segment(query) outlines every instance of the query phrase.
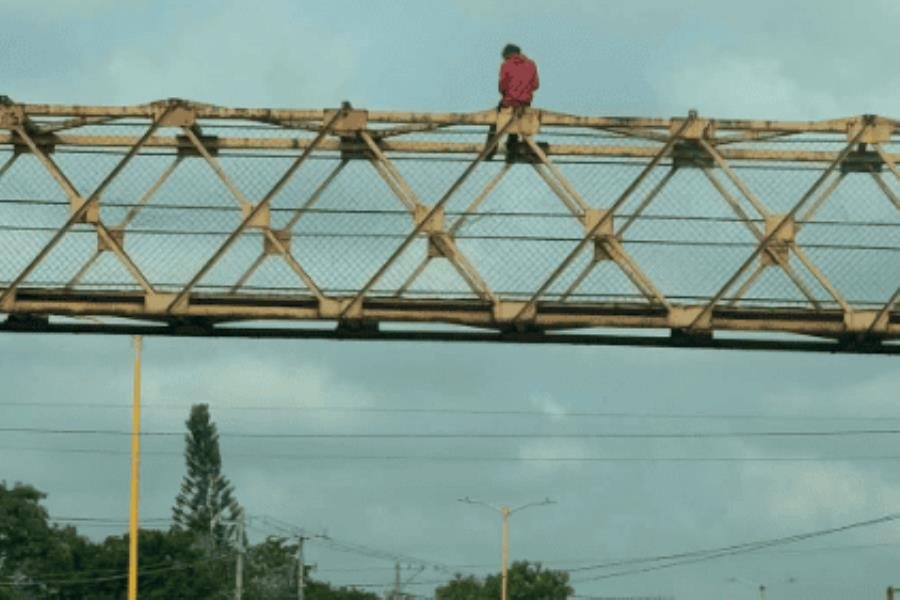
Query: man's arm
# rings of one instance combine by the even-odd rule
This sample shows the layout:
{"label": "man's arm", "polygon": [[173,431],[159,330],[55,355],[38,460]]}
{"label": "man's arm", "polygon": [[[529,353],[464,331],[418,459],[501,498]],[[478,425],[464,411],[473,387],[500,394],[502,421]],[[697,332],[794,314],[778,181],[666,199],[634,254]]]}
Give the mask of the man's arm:
{"label": "man's arm", "polygon": [[500,68],[499,77],[498,90],[501,95],[505,95],[508,88],[510,78],[508,68],[506,62],[502,63]]}
{"label": "man's arm", "polygon": [[532,61],[532,65],[534,66],[534,71],[533,86],[532,91],[539,89],[539,83],[540,85],[538,72],[536,64]]}

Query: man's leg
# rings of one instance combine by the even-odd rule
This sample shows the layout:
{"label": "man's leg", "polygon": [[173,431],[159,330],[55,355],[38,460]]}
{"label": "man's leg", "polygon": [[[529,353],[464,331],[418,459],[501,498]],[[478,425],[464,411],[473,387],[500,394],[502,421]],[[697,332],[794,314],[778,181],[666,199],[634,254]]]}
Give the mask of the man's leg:
{"label": "man's leg", "polygon": [[[496,126],[496,120],[493,121],[489,127],[486,141],[486,145],[490,144],[496,136],[497,127]],[[499,142],[486,156],[485,160],[492,160],[496,152]],[[498,102],[497,109],[498,114],[503,105],[502,100]]]}
{"label": "man's leg", "polygon": [[[485,144],[489,145],[496,136],[496,121],[490,125],[489,128]],[[491,160],[494,156],[496,152],[497,146],[495,146],[486,156],[485,160]]]}
{"label": "man's leg", "polygon": [[[519,145],[519,135],[516,133],[510,133],[507,138],[506,146],[507,156],[514,158],[518,155]],[[521,116],[522,113],[531,103],[525,103],[514,108],[514,112],[515,116]]]}

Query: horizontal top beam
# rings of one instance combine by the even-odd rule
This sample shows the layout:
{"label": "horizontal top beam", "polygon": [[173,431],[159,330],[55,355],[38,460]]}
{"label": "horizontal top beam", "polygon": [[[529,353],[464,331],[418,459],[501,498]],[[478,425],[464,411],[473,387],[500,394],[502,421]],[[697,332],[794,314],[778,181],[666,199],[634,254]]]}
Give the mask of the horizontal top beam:
{"label": "horizontal top beam", "polygon": [[[226,107],[177,99],[172,99],[146,104],[126,106],[43,104],[16,104],[26,117],[143,118],[153,118],[162,107],[176,105],[191,109],[199,119],[244,120],[270,123],[323,122],[328,109],[291,109]],[[890,127],[896,132],[900,129],[900,121],[882,116],[868,115],[817,121],[784,121],[741,119],[713,119],[717,131],[740,131],[802,133],[844,133],[861,119],[868,119]],[[489,125],[496,121],[496,111],[491,109],[477,112],[432,112],[368,111],[368,122],[388,124],[429,124],[438,126],[461,125]],[[599,116],[581,116],[540,109],[540,122],[546,126],[607,128],[654,129],[669,129],[673,119],[663,118]],[[8,98],[0,96],[0,104],[13,104]]]}
{"label": "horizontal top beam", "polygon": [[[592,157],[650,158],[658,151],[659,145],[653,142],[639,145],[579,144],[553,144],[546,153],[555,156]],[[813,163],[827,163],[833,159],[835,153],[821,150],[783,150],[769,147],[734,149],[725,147],[721,151],[722,156],[730,160]],[[380,142],[380,148],[386,152],[417,154],[478,154],[484,146],[480,143],[435,141],[397,140],[386,139]],[[257,150],[275,152],[304,150],[310,146],[312,140],[284,137],[220,137],[212,142],[217,150]],[[95,148],[129,148],[137,142],[137,136],[87,135],[46,134],[33,136],[34,141],[41,146]],[[151,136],[143,146],[149,150],[167,149],[172,150],[193,148],[187,138],[170,136]],[[334,139],[328,139],[317,145],[316,152],[336,152],[342,149],[361,152],[368,148],[361,142],[343,143]],[[26,145],[13,134],[0,133],[0,146],[13,146],[23,149]],[[894,163],[900,162],[900,153],[887,153]]]}

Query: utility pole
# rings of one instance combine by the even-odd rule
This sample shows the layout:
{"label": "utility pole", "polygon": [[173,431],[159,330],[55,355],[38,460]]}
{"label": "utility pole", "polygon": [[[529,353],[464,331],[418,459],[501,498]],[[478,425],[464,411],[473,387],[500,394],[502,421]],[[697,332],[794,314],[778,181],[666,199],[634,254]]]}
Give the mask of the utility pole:
{"label": "utility pole", "polygon": [[138,583],[137,578],[138,556],[139,480],[140,432],[141,353],[142,349],[142,336],[133,336],[133,343],[135,352],[134,357],[133,401],[132,424],[131,465],[130,498],[129,539],[129,559],[127,600],[137,600]]}
{"label": "utility pole", "polygon": [[501,575],[501,600],[508,600],[508,574],[509,552],[509,518],[511,511],[508,506],[503,505],[500,510],[502,517],[502,535],[501,562],[502,566]]}
{"label": "utility pole", "polygon": [[235,600],[241,600],[243,588],[243,574],[245,547],[244,548],[245,525],[245,515],[243,507],[240,507],[237,526],[237,548],[238,550],[236,562],[235,585]]}
{"label": "utility pole", "polygon": [[305,585],[304,576],[305,572],[304,553],[304,543],[307,538],[301,535],[302,536],[298,536],[298,549],[297,553],[298,573],[297,600],[304,600],[304,589]]}
{"label": "utility pole", "polygon": [[[324,534],[308,535],[302,530],[296,530],[298,543],[297,556],[297,600],[304,600],[305,586],[305,577],[306,566],[304,556],[304,544],[306,540],[319,538],[326,539],[330,539]],[[314,564],[310,566],[310,570],[314,570],[317,566]]]}
{"label": "utility pole", "polygon": [[401,600],[401,566],[398,560],[395,563],[395,577],[394,590],[392,600]]}

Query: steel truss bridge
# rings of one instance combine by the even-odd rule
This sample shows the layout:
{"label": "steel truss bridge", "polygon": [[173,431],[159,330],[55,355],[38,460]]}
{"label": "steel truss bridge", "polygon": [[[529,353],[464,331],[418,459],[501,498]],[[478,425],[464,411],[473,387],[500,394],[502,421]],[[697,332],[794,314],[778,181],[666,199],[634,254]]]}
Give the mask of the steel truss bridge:
{"label": "steel truss bridge", "polygon": [[693,114],[673,119],[576,116],[535,109],[450,114],[366,111],[349,107],[319,110],[228,108],[173,99],[137,106],[22,105],[0,96],[0,313],[2,330],[94,332],[172,335],[456,340],[811,350],[900,354],[900,122],[874,114],[816,122],[717,120]]}

